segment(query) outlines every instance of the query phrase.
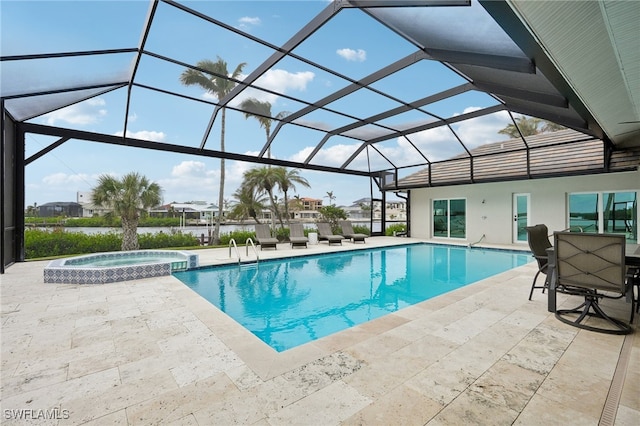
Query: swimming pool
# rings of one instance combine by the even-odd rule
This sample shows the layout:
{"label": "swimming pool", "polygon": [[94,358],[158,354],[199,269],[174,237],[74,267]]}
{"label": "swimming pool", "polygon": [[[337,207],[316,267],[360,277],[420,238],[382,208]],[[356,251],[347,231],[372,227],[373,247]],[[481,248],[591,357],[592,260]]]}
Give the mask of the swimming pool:
{"label": "swimming pool", "polygon": [[173,275],[273,348],[280,352],[382,316],[532,261],[531,253],[427,244],[408,245],[266,261],[240,266],[214,267],[175,272]]}

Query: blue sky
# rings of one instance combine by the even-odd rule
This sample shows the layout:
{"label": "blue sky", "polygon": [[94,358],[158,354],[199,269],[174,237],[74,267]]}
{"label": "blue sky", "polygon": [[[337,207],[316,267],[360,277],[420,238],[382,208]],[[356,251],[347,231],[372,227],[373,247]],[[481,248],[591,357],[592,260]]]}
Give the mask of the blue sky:
{"label": "blue sky", "polygon": [[[26,204],[76,200],[76,191],[90,191],[99,175],[107,173],[120,176],[135,170],[156,182],[164,189],[164,202],[202,200],[213,202],[218,199],[219,160],[71,140],[29,165],[26,171]],[[22,2],[2,0],[2,55],[62,52],[137,47],[149,5],[147,1]],[[417,50],[359,10],[348,10],[342,12],[293,52],[357,80]],[[224,58],[230,71],[245,61],[243,76],[248,75],[272,53],[268,48],[202,21],[161,3],[145,49],[192,65],[202,59]],[[187,146],[199,146],[212,111],[212,106],[133,87],[128,120],[128,136]],[[325,1],[197,1],[184,4],[243,31],[280,46],[329,3]],[[32,122],[117,135],[122,134],[127,91],[123,89],[35,118]],[[287,58],[276,65],[258,81],[259,86],[311,102],[316,101],[349,83],[296,59]],[[411,101],[465,82],[438,62],[423,61],[412,68],[375,83],[373,87]],[[106,56],[90,64],[85,57],[77,59],[70,68],[50,61],[30,68],[20,77],[36,86],[50,77],[70,82],[82,77],[88,83],[128,71],[133,55]],[[295,191],[301,196],[323,198],[332,190],[338,205],[347,205],[370,194],[368,178],[301,170],[313,187]],[[217,100],[198,87],[181,86],[178,76],[185,68],[147,56],[141,62],[135,81],[200,99]],[[226,151],[256,155],[266,138],[257,121],[234,111],[227,112]],[[274,158],[303,162],[324,134],[320,132],[290,125],[279,134],[271,150]],[[509,123],[505,112],[454,125],[459,136],[471,147],[496,140],[497,131]],[[411,140],[434,161],[464,152],[448,130],[440,128],[414,135]],[[360,91],[331,105],[335,110],[367,116],[396,107],[400,104],[371,92]],[[496,100],[478,92],[469,92],[431,106],[441,116],[452,116],[495,104]],[[360,145],[349,138],[333,137],[310,163],[340,166]],[[248,88],[232,106],[249,96],[271,102],[273,113],[298,110],[305,105],[287,98]],[[395,139],[378,144],[387,157],[408,167],[418,162],[405,140]],[[225,198],[229,199],[252,164],[226,161]],[[346,125],[348,118],[318,110],[303,120]],[[27,135],[27,157],[54,142],[55,138]],[[220,122],[219,116],[206,142],[206,148],[219,150]],[[388,119],[390,125],[426,120],[409,113]],[[367,157],[361,154],[350,167],[357,170],[367,170]],[[373,167],[384,168],[375,157],[369,159]]]}

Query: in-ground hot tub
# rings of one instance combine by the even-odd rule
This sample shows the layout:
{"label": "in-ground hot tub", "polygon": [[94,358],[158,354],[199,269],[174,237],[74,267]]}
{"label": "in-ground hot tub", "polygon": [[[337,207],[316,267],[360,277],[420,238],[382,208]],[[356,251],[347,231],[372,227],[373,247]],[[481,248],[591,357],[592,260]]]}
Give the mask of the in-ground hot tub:
{"label": "in-ground hot tub", "polygon": [[44,269],[44,283],[93,284],[101,284],[168,275],[175,271],[197,268],[199,262],[198,255],[185,251],[163,250],[139,250],[133,251],[99,253],[55,260],[51,261]]}

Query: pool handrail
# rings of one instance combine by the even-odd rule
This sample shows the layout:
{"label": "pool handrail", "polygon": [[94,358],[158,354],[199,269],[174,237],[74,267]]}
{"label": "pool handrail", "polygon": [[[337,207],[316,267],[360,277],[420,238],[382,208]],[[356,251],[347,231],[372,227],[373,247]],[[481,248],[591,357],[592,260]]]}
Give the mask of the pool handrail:
{"label": "pool handrail", "polygon": [[232,238],[229,243],[229,257],[231,258],[232,251],[231,253],[232,245],[235,249],[235,250],[238,260],[239,265],[241,262],[241,257],[239,253],[235,239]]}
{"label": "pool handrail", "polygon": [[469,243],[468,246],[470,248],[474,246],[474,245],[478,244],[485,239],[486,235],[484,234],[483,233],[479,240],[475,241],[477,242]]}
{"label": "pool handrail", "polygon": [[249,252],[249,245],[251,245],[253,249],[256,256],[256,262],[260,261],[259,260],[259,257],[257,249],[252,239],[250,237],[246,240],[245,244],[246,250],[246,255],[248,258]]}

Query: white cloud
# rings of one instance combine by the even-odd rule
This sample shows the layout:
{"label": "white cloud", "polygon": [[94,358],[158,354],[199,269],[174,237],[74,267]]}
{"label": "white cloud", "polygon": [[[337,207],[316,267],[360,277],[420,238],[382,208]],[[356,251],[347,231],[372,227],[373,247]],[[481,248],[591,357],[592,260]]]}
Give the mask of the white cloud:
{"label": "white cloud", "polygon": [[219,173],[213,170],[209,170],[204,162],[198,161],[184,161],[173,166],[169,177],[158,179],[157,182],[163,190],[164,202],[170,202],[174,201],[181,202],[200,200],[211,202],[214,198],[213,194],[217,185]]}
{"label": "white cloud", "polygon": [[68,174],[60,172],[49,175],[42,178],[42,182],[47,186],[60,187],[66,187],[70,185],[74,185],[81,184],[82,186],[86,185],[88,181],[92,181],[96,178],[85,174]]}
{"label": "white cloud", "polygon": [[[173,166],[169,177],[156,181],[163,189],[165,203],[174,201],[181,202],[200,200],[217,204],[219,195],[220,165],[219,159],[211,159],[211,161],[184,161]],[[231,201],[233,192],[242,184],[244,171],[256,166],[248,163],[226,160],[225,165],[225,185],[224,198]]]}
{"label": "white cloud", "polygon": [[[505,135],[500,135],[497,133],[511,122],[507,111],[501,111],[496,113],[461,122],[453,126],[454,129],[467,148],[472,149],[484,144],[496,142],[505,139]],[[467,108],[464,113],[474,111],[474,108]]]}
{"label": "white cloud", "polygon": [[362,49],[355,50],[348,48],[342,48],[344,49],[339,49],[335,52],[343,58],[349,61],[353,61],[362,62],[366,60],[366,51]]}
{"label": "white cloud", "polygon": [[355,144],[350,145],[338,144],[320,150],[313,158],[312,162],[318,164],[326,165],[330,167],[341,167],[347,159],[352,155],[359,145]]}
{"label": "white cloud", "polygon": [[184,177],[206,177],[206,167],[205,163],[198,161],[184,161],[179,164],[173,167],[171,172],[171,176],[179,178]]}
{"label": "white cloud", "polygon": [[312,71],[303,71],[293,73],[285,70],[277,69],[271,69],[265,73],[257,80],[256,84],[261,87],[272,90],[285,93],[290,90],[301,91],[305,91],[309,83],[314,79],[315,75]]}
{"label": "white cloud", "polygon": [[258,17],[250,17],[246,16],[239,19],[238,22],[239,22],[241,27],[261,25],[261,19]]}
{"label": "white cloud", "polygon": [[314,148],[315,147],[308,146],[310,147],[306,147],[289,157],[289,160],[292,161],[301,163],[305,161],[308,156],[310,155]]}
{"label": "white cloud", "polygon": [[[303,71],[294,73],[280,69],[271,69],[266,72],[257,80],[255,84],[262,88],[285,94],[294,91],[304,92],[307,88],[308,84],[315,78],[315,73],[308,71]],[[273,104],[278,100],[279,96],[259,90],[248,88],[241,93],[233,102],[231,106],[238,106],[244,100],[248,98],[255,98],[261,101],[266,101]],[[277,113],[276,110],[271,112]]]}
{"label": "white cloud", "polygon": [[[508,112],[500,112],[453,124],[452,127],[468,149],[472,149],[484,144],[493,143],[505,138],[497,133],[510,122]],[[408,139],[431,161],[445,160],[464,153],[464,149],[455,136],[446,125],[407,135]],[[395,139],[395,145],[390,143],[376,145],[393,163],[411,165],[420,160],[415,150],[404,137]],[[453,115],[457,116],[482,109],[477,107],[468,107],[462,112]],[[414,124],[419,125],[420,121]]]}
{"label": "white cloud", "polygon": [[[158,142],[162,142],[166,140],[166,135],[164,132],[152,131],[148,131],[146,130],[134,132],[127,130],[127,137],[129,138],[145,140]],[[115,136],[122,136],[123,132],[115,132]]]}
{"label": "white cloud", "polygon": [[[298,91],[302,92],[306,90],[308,85],[315,78],[315,74],[310,71],[291,72],[280,69],[270,69],[256,80],[255,85],[265,89],[272,90],[279,93],[288,93],[292,91]],[[259,90],[247,88],[237,97],[229,105],[236,108],[244,99],[253,98],[273,104],[279,99],[279,96]],[[218,102],[217,95],[206,92],[201,96],[205,99],[214,102]],[[242,74],[238,76],[238,80],[243,80],[247,75]]]}
{"label": "white cloud", "polygon": [[107,103],[101,98],[94,98],[72,105],[50,113],[43,116],[45,123],[49,125],[55,125],[59,122],[63,122],[76,125],[85,125],[94,124],[98,122],[107,115],[107,111],[104,107]]}

